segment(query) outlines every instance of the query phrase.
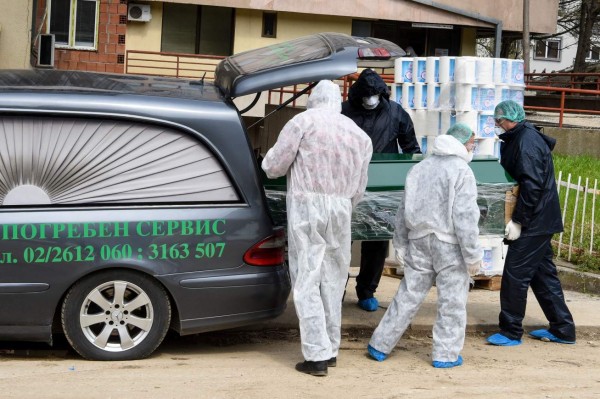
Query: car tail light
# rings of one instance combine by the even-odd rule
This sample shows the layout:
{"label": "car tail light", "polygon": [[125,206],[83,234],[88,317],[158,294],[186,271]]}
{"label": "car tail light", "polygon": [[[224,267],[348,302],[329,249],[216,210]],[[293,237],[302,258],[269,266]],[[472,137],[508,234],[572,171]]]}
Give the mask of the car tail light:
{"label": "car tail light", "polygon": [[388,50],[384,48],[358,48],[358,57],[361,59],[388,60],[391,56]]}
{"label": "car tail light", "polygon": [[254,266],[274,266],[283,264],[285,259],[285,235],[283,229],[276,229],[275,234],[264,239],[253,246],[245,253],[243,258],[245,263]]}

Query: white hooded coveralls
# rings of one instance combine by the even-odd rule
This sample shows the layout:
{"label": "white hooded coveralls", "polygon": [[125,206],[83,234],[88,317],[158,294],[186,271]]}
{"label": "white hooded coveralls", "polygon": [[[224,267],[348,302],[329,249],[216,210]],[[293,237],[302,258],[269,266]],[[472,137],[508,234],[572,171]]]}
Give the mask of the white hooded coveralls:
{"label": "white hooded coveralls", "polygon": [[296,116],[284,126],[274,146],[267,153],[261,165],[269,178],[275,178],[287,174],[287,190],[288,253],[295,308],[299,320],[303,357],[309,361],[323,361],[337,356],[340,344],[342,299],[348,274],[351,250],[351,221],[352,209],[361,199],[366,188],[368,167],[372,153],[371,139],[350,119],[341,114],[341,97],[339,87],[330,81],[321,81],[313,90],[308,100],[306,111]]}
{"label": "white hooded coveralls", "polygon": [[404,277],[396,294],[370,340],[370,346],[388,355],[396,345],[418,310],[435,280],[438,292],[437,315],[433,331],[433,361],[452,362],[457,360],[464,343],[466,320],[466,305],[469,281],[467,265],[481,261],[482,252],[478,244],[478,222],[480,214],[477,202],[477,190],[475,177],[468,164],[468,153],[464,145],[452,136],[442,135],[437,138],[431,150],[431,155],[409,170],[406,180],[404,197],[400,204],[396,219],[393,245],[397,249],[406,248]]}

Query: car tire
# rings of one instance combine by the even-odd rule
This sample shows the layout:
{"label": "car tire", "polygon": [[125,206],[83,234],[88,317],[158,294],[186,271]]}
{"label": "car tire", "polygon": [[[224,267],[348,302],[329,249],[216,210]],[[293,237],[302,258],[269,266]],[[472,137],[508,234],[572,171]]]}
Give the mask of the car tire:
{"label": "car tire", "polygon": [[150,277],[142,274],[128,271],[114,270],[92,275],[76,283],[68,292],[63,302],[61,316],[63,329],[67,339],[75,351],[85,358],[93,360],[131,360],[146,358],[159,346],[168,331],[171,317],[171,305],[165,289]]}

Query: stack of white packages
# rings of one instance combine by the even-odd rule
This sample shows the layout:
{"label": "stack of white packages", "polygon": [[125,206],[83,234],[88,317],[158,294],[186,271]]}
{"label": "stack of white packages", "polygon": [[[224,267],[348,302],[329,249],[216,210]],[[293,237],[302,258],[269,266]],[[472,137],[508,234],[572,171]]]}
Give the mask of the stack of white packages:
{"label": "stack of white packages", "polygon": [[502,101],[511,99],[523,105],[524,81],[524,66],[522,60],[473,57],[418,57],[397,59],[395,65],[395,82],[392,89],[392,100],[397,101],[411,116],[419,142],[423,151],[437,135],[444,134],[453,124],[461,122],[468,124],[476,134],[476,146],[475,153],[479,155],[489,155],[499,157],[499,146],[495,137],[493,112],[496,105]]}

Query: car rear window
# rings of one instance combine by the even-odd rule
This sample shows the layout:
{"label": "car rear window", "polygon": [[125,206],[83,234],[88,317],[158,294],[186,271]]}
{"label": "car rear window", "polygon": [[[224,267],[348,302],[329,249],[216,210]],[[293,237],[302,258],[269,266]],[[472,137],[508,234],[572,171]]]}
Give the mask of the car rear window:
{"label": "car rear window", "polygon": [[241,74],[247,74],[270,69],[296,63],[324,58],[331,54],[331,49],[324,39],[317,36],[307,36],[295,40],[245,52],[229,57],[229,61],[238,69]]}
{"label": "car rear window", "polygon": [[236,190],[219,161],[206,145],[190,135],[168,127],[134,122],[77,118],[0,116],[0,206],[92,204],[120,204],[234,202],[240,200]]}

